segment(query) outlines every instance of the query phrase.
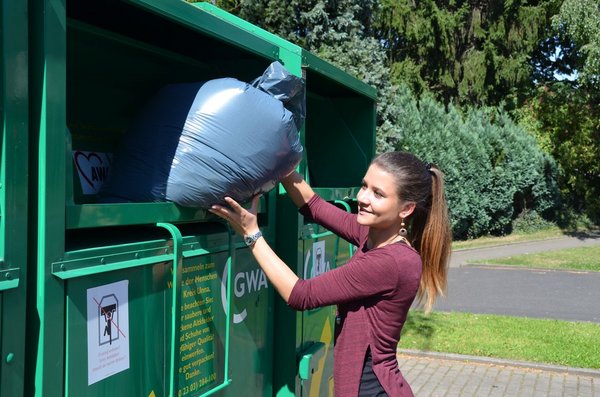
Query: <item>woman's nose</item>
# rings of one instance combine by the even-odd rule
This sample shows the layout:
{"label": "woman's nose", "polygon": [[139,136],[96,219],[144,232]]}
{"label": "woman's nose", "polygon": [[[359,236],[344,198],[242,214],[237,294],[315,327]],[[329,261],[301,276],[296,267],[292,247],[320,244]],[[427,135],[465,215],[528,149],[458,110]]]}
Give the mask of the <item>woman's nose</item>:
{"label": "woman's nose", "polygon": [[360,190],[357,195],[357,202],[362,204],[366,204],[368,201],[368,196],[364,190]]}

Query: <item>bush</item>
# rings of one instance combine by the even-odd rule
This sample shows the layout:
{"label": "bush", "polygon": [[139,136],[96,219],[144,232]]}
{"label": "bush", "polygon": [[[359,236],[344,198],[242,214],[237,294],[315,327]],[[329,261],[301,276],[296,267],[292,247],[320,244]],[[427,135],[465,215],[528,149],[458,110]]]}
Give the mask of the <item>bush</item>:
{"label": "bush", "polygon": [[463,114],[454,106],[445,107],[428,95],[417,101],[408,88],[399,90],[395,101],[399,132],[393,136],[388,135],[390,131],[380,131],[379,139],[395,149],[410,151],[424,160],[438,165],[446,175],[447,194],[454,236],[459,239],[477,237],[490,234],[499,235],[509,233],[513,226],[512,221],[520,214],[532,210],[539,214],[545,214],[557,205],[558,195],[556,184],[557,168],[552,158],[542,152],[535,139],[513,121],[506,113],[490,108],[469,109]]}
{"label": "bush", "polygon": [[512,223],[512,231],[517,232],[526,233],[530,233],[534,232],[548,229],[557,225],[551,222],[546,220],[542,217],[534,210],[524,210]]}

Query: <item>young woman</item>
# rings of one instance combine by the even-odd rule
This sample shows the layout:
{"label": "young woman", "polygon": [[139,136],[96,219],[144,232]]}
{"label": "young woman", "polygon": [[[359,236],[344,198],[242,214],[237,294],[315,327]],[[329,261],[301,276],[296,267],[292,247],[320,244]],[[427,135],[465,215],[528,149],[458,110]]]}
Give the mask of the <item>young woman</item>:
{"label": "young woman", "polygon": [[334,358],[334,388],[336,396],[386,396],[401,397],[414,395],[398,368],[396,352],[401,330],[415,297],[430,311],[437,297],[445,292],[451,236],[444,193],[443,173],[436,167],[424,163],[411,154],[403,152],[388,152],[375,158],[368,169],[357,197],[358,214],[350,214],[321,199],[297,172],[293,172],[282,181],[287,192],[302,214],[327,228],[359,248],[347,264],[308,280],[302,280],[276,255],[261,236],[256,217],[257,197],[248,211],[230,198],[225,199],[231,208],[214,205],[210,211],[227,220],[238,233],[244,236],[260,266],[283,299],[295,310],[304,310],[329,305],[338,305],[338,315],[336,320]]}

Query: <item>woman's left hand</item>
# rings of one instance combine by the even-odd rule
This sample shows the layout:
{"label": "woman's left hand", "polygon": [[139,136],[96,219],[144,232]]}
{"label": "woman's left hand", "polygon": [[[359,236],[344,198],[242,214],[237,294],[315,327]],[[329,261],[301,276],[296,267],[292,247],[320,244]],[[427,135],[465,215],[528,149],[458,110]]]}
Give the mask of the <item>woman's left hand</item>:
{"label": "woman's left hand", "polygon": [[248,210],[244,208],[237,202],[233,199],[229,197],[225,197],[225,200],[230,208],[219,205],[214,205],[208,210],[212,213],[224,219],[233,227],[236,232],[242,236],[246,236],[254,234],[259,231],[257,216],[257,209],[260,195],[255,195],[252,200],[250,209]]}

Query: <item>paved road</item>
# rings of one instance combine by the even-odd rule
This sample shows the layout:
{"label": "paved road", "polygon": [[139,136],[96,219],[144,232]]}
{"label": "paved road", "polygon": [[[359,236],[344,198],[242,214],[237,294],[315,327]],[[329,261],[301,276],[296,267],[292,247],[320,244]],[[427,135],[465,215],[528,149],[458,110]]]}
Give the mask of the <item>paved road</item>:
{"label": "paved road", "polygon": [[596,245],[600,244],[600,235],[590,235],[582,237],[565,237],[529,242],[510,244],[485,248],[460,250],[452,253],[450,267],[459,267],[464,265],[468,262],[486,259],[493,259],[507,256],[524,254],[536,252],[550,251],[578,247]]}
{"label": "paved road", "polygon": [[439,299],[434,310],[494,314],[540,318],[562,319],[563,320],[600,322],[600,272],[592,272],[540,271],[536,270],[493,268],[485,266],[479,267],[450,268],[448,282],[448,297]]}
{"label": "paved road", "polygon": [[540,270],[531,270],[519,268],[503,268],[492,266],[479,266],[467,265],[467,261],[474,261],[489,258],[496,258],[505,256],[600,244],[600,237],[584,238],[564,238],[472,250],[456,251],[453,255],[448,282],[448,296],[439,300],[434,310],[497,314],[581,321],[600,322],[600,272],[583,272]]}

